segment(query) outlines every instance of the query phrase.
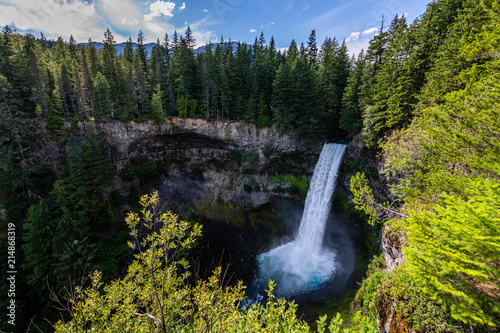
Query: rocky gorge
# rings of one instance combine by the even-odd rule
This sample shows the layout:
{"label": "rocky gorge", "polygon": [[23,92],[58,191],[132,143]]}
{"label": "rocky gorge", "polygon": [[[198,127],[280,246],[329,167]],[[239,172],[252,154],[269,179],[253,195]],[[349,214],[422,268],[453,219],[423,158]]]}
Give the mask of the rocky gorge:
{"label": "rocky gorge", "polygon": [[[303,143],[292,132],[280,133],[273,127],[260,128],[240,121],[230,121],[169,117],[163,122],[124,122],[118,121],[96,122],[66,122],[61,130],[82,139],[89,127],[94,126],[103,138],[119,179],[116,191],[123,197],[129,196],[131,191],[138,190],[143,194],[156,189],[165,201],[166,209],[172,210],[182,217],[192,218],[204,224],[204,239],[192,255],[198,266],[197,273],[202,276],[209,275],[212,268],[218,265],[231,265],[237,279],[249,280],[255,270],[255,254],[293,236],[288,229],[297,227],[300,220],[301,206],[322,145],[311,146]],[[376,153],[355,142],[350,142],[346,150],[345,161],[356,161],[354,168],[344,167],[339,182],[339,190],[347,200],[350,196],[349,179],[359,165],[368,166],[373,170],[380,170],[382,161]],[[31,125],[37,134],[34,152],[37,157],[46,161],[62,161],[66,155],[65,142],[45,132],[43,123],[36,122]],[[401,261],[401,245],[398,238],[390,233],[382,232],[379,237],[372,237],[371,247],[383,250],[390,270]],[[366,242],[369,233],[376,232],[361,222],[352,222],[348,227],[358,243]],[[387,195],[383,178],[376,176],[374,171],[372,183],[381,196]],[[368,259],[367,253],[357,253],[364,260]],[[123,209],[128,210],[134,208],[125,202]],[[381,317],[379,327],[388,327]],[[358,279],[365,273],[358,271]],[[340,213],[341,218],[345,218],[347,213]]]}

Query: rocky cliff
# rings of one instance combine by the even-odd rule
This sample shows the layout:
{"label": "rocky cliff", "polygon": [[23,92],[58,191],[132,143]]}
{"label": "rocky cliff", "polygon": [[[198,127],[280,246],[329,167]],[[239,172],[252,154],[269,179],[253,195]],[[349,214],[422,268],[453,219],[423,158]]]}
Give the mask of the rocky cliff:
{"label": "rocky cliff", "polygon": [[[110,155],[118,173],[154,164],[156,177],[155,181],[132,179],[122,185],[121,192],[125,193],[130,186],[145,187],[149,190],[157,188],[164,197],[175,198],[181,205],[180,213],[186,213],[190,204],[206,206],[207,202],[229,202],[237,206],[254,208],[267,203],[276,195],[301,197],[299,191],[291,185],[299,180],[307,184],[312,173],[316,159],[320,152],[322,146],[310,147],[299,141],[293,132],[279,133],[275,127],[260,128],[240,121],[231,121],[168,117],[165,122],[157,123],[150,121],[140,123],[115,121],[101,122],[93,124],[108,144]],[[65,145],[48,136],[42,136],[37,143],[37,156],[51,161],[64,159]],[[63,127],[64,131],[73,133],[81,138],[92,123],[80,122],[66,122]],[[38,133],[43,133],[44,124],[36,123]]]}

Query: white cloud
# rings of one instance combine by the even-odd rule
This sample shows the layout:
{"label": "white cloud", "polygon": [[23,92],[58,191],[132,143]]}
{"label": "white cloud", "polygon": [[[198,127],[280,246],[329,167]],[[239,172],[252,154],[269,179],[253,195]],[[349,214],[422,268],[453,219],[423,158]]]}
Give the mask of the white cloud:
{"label": "white cloud", "polygon": [[367,38],[360,38],[358,39],[350,42],[346,40],[346,42],[349,54],[354,56],[357,57],[359,53],[362,49],[366,51],[368,49],[369,45],[369,39]]}
{"label": "white cloud", "polygon": [[370,35],[378,31],[380,29],[376,27],[372,27],[372,28],[367,29],[362,32],[362,36],[365,36]]}
{"label": "white cloud", "polygon": [[309,20],[302,23],[301,26],[304,27],[318,27],[324,24],[328,24],[331,22],[336,20],[338,16],[342,14],[342,13],[358,3],[358,1],[348,1],[344,5],[336,7],[313,18]]}
{"label": "white cloud", "polygon": [[38,32],[42,31],[47,38],[56,38],[61,36],[67,40],[71,34],[79,42],[85,42],[90,37],[94,38],[103,36],[104,26],[102,18],[96,12],[95,3],[89,3],[78,0],[63,2],[56,0],[26,0],[22,1],[16,0],[4,0],[0,5],[0,26],[10,25],[21,31],[31,31]]}
{"label": "white cloud", "polygon": [[[165,32],[167,31],[163,25],[159,23],[152,21],[145,21],[144,24],[144,28],[155,36],[159,37],[164,36]],[[148,37],[147,40],[149,39]]]}
{"label": "white cloud", "polygon": [[[167,18],[169,18],[173,17],[173,11],[176,5],[172,2],[166,1],[168,2],[166,2],[158,0],[155,2],[150,4],[149,8],[151,13],[144,15],[144,20],[146,21],[150,21],[154,18],[159,17],[163,15]],[[183,2],[183,6],[185,7],[185,5]]]}
{"label": "white cloud", "polygon": [[203,9],[202,12],[208,13],[208,10],[207,9]]}
{"label": "white cloud", "polygon": [[271,21],[271,25],[274,25],[275,24],[274,20],[272,23]]}
{"label": "white cloud", "polygon": [[186,3],[185,5],[184,1],[179,9],[181,11],[185,9],[186,9]]}
{"label": "white cloud", "polygon": [[101,0],[99,1],[95,1],[99,14],[105,16],[106,18],[112,25],[117,26],[124,28],[137,27],[142,20],[139,8],[130,0],[122,0],[119,2],[112,0]]}
{"label": "white cloud", "polygon": [[250,33],[255,33],[256,31],[256,29],[250,29]]}
{"label": "white cloud", "polygon": [[353,32],[346,38],[346,42],[350,42],[354,41],[358,39],[360,35],[360,32]]}
{"label": "white cloud", "polygon": [[259,27],[262,29],[265,27],[262,25]]}
{"label": "white cloud", "polygon": [[200,20],[190,24],[191,30],[192,28],[193,35],[196,40],[196,46],[206,45],[209,41],[216,41],[221,37],[216,35],[215,31],[205,28],[209,25],[208,16]]}
{"label": "white cloud", "polygon": [[310,9],[310,5],[308,4],[306,5],[305,5],[303,9],[298,13],[297,12],[297,16],[299,16],[303,14],[303,13],[309,9]]}

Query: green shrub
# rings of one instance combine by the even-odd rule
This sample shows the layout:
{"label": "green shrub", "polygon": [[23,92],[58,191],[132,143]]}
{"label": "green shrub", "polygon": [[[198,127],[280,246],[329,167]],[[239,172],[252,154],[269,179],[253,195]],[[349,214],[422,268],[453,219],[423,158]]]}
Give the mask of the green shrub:
{"label": "green shrub", "polygon": [[264,148],[262,152],[265,157],[269,157],[275,150],[275,148],[271,146],[267,146],[269,147]]}
{"label": "green shrub", "polygon": [[138,204],[141,197],[144,193],[139,189],[134,186],[131,186],[129,189],[129,194],[127,199],[128,203],[132,204],[133,205]]}
{"label": "green shrub", "polygon": [[255,182],[253,186],[253,190],[256,192],[260,192],[261,188],[260,186],[260,182]]}
{"label": "green shrub", "polygon": [[154,163],[149,164],[138,169],[138,178],[142,180],[149,179],[158,175],[159,174],[158,169],[156,162],[152,162]]}
{"label": "green shrub", "polygon": [[358,172],[363,173],[368,176],[370,177],[374,177],[378,176],[378,171],[369,164],[362,163],[359,159],[347,159],[345,163],[345,168],[344,170],[348,173],[354,173]]}
{"label": "green shrub", "polygon": [[301,191],[299,187],[297,185],[293,184],[287,188],[286,191],[291,194],[294,195],[298,195]]}
{"label": "green shrub", "polygon": [[250,193],[255,189],[252,186],[246,183],[243,186],[244,191],[248,193]]}
{"label": "green shrub", "polygon": [[370,317],[375,317],[377,311],[375,306],[377,295],[381,289],[382,282],[383,282],[387,274],[384,270],[385,264],[385,260],[383,254],[378,256],[374,256],[368,266],[367,273],[367,277],[363,280],[360,288],[357,293],[355,297],[354,302],[360,305],[364,312]]}
{"label": "green shrub", "polygon": [[355,302],[359,304],[367,315],[371,316],[376,316],[376,308],[375,304],[378,292],[380,291],[380,286],[386,275],[386,272],[374,272],[365,279],[362,282],[361,288],[358,291],[355,298]]}
{"label": "green shrub", "polygon": [[136,179],[138,176],[138,169],[134,167],[130,168],[125,168],[120,171],[120,176],[124,181],[128,181]]}
{"label": "green shrub", "polygon": [[428,296],[418,285],[415,280],[403,269],[399,267],[391,274],[390,278],[385,281],[383,285],[385,294],[392,300],[396,302],[396,312],[409,322],[414,330],[424,332],[434,332],[453,331],[454,322],[450,318],[449,314],[444,310],[442,306]]}
{"label": "green shrub", "polygon": [[281,185],[279,185],[274,188],[272,190],[273,193],[284,193],[284,190]]}

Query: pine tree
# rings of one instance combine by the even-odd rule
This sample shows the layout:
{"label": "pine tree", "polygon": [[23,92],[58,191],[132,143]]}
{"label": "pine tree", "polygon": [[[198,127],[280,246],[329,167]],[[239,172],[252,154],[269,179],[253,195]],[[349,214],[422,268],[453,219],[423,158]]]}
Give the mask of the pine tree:
{"label": "pine tree", "polygon": [[160,84],[158,84],[153,92],[151,103],[151,111],[152,117],[155,121],[160,122],[162,121],[164,117],[163,104],[162,98],[163,92],[162,92]]}
{"label": "pine tree", "polygon": [[93,78],[97,73],[102,71],[102,64],[100,59],[98,55],[98,52],[96,47],[90,38],[89,37],[87,48],[86,47],[88,54],[87,56],[88,60],[88,66]]}
{"label": "pine tree", "polygon": [[307,50],[308,52],[308,58],[309,62],[311,65],[315,65],[317,61],[317,57],[318,51],[316,44],[316,32],[314,28],[311,32],[309,37]]}
{"label": "pine tree", "polygon": [[12,88],[10,84],[4,76],[0,73],[0,118],[4,119],[9,118],[13,118],[15,114],[15,107],[16,101],[13,97],[11,93]]}
{"label": "pine tree", "polygon": [[430,32],[436,32],[426,43],[438,48],[432,53],[433,61],[433,65],[431,70],[426,76],[427,82],[423,85],[419,106],[419,114],[426,107],[438,103],[442,103],[444,97],[446,93],[464,87],[464,80],[458,78],[458,74],[463,70],[471,67],[480,60],[466,60],[460,51],[468,37],[477,34],[487,19],[487,12],[481,4],[480,0],[470,0],[458,1],[444,0],[436,3],[432,19]]}
{"label": "pine tree", "polygon": [[77,43],[73,36],[74,35],[70,35],[70,38],[68,43],[69,55],[73,61],[76,61],[77,59]]}
{"label": "pine tree", "polygon": [[41,117],[46,115],[48,111],[48,97],[47,86],[44,79],[43,74],[44,69],[42,67],[39,59],[38,48],[34,35],[28,34],[24,37],[24,42],[22,56],[23,54],[24,76],[26,81],[26,85],[30,92],[30,100],[33,104],[29,106],[32,108],[32,112]]}
{"label": "pine tree", "polygon": [[101,104],[101,109],[100,111],[101,115],[109,119],[114,117],[116,111],[115,109],[120,103],[120,97],[122,94],[122,86],[120,81],[121,77],[121,69],[118,63],[117,50],[116,50],[114,37],[108,27],[104,34],[103,47],[101,51],[103,63],[102,72],[109,88],[109,94],[108,96],[109,100],[106,111],[102,109],[103,104]]}
{"label": "pine tree", "polygon": [[148,89],[147,64],[146,61],[146,52],[144,43],[143,45],[144,37],[142,31],[140,31],[137,41],[137,45],[134,53],[133,62],[134,77],[135,89],[135,94],[138,106],[138,113],[140,118],[146,118],[149,116],[148,103],[149,94]]}
{"label": "pine tree", "polygon": [[93,89],[93,84],[91,71],[88,64],[87,59],[87,47],[83,47],[81,50],[81,61],[82,83],[81,81],[82,86],[82,90],[84,97],[85,101],[86,119],[89,119],[90,115],[93,115],[94,110]]}
{"label": "pine tree", "polygon": [[107,80],[105,76],[100,73],[98,73],[94,81],[92,89],[93,93],[93,97],[94,113],[99,119],[107,120],[111,119],[113,115],[110,111],[111,109],[112,111],[110,98],[111,90]]}
{"label": "pine tree", "polygon": [[362,49],[350,72],[347,84],[342,99],[342,103],[339,122],[339,128],[347,133],[351,138],[359,132],[363,126],[362,117],[362,110],[360,104],[360,96],[362,84],[362,79],[365,66],[364,53]]}
{"label": "pine tree", "polygon": [[163,45],[163,58],[164,62],[162,66],[161,75],[161,84],[165,90],[165,98],[167,109],[167,114],[173,113],[175,106],[175,101],[173,88],[172,75],[172,59],[168,35],[166,32]]}
{"label": "pine tree", "polygon": [[126,43],[124,49],[122,56],[123,59],[128,62],[131,63],[133,62],[133,57],[134,51],[133,42],[131,37],[130,36]]}
{"label": "pine tree", "polygon": [[322,61],[320,64],[319,74],[321,103],[324,117],[327,123],[328,132],[330,137],[338,137],[339,133],[339,123],[342,101],[342,97],[347,84],[347,80],[349,75],[350,63],[345,42],[339,47],[335,40],[330,39],[326,39],[322,47]]}
{"label": "pine tree", "polygon": [[[188,46],[186,39],[181,38],[178,46],[175,51],[175,57],[173,70],[176,78],[176,89],[177,99],[179,99],[181,95],[184,96],[184,107],[183,114],[187,115],[189,99],[192,97],[195,77],[195,71],[196,67],[194,53]],[[178,101],[176,101],[176,108],[177,110]]]}
{"label": "pine tree", "polygon": [[384,35],[384,39],[374,39],[368,50],[366,60],[372,64],[366,68],[373,72],[365,74],[365,83],[362,101],[364,108],[364,123],[362,135],[365,143],[372,148],[379,145],[385,131],[397,124],[402,124],[408,121],[411,111],[409,107],[410,100],[408,95],[411,90],[411,78],[405,63],[409,46],[405,40],[407,26],[405,18],[396,15]]}
{"label": "pine tree", "polygon": [[279,131],[286,131],[295,127],[302,140],[313,140],[323,133],[321,126],[318,120],[319,117],[317,105],[318,93],[317,86],[318,88],[317,78],[315,73],[309,64],[306,57],[299,58],[293,57],[294,53],[291,53],[287,60],[279,66],[273,86],[273,92],[272,105],[274,112],[274,120]]}
{"label": "pine tree", "polygon": [[185,33],[185,37],[186,45],[189,50],[193,50],[196,44],[196,41],[192,34],[192,32],[190,26],[188,26]]}

